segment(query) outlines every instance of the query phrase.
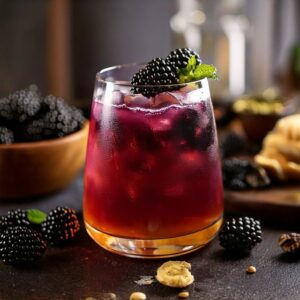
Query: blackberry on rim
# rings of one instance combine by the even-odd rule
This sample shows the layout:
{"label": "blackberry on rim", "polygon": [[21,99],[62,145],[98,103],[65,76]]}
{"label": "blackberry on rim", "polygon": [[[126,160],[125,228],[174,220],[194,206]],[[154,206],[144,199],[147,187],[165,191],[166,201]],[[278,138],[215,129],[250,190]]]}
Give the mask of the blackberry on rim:
{"label": "blackberry on rim", "polygon": [[132,90],[133,93],[140,93],[147,97],[153,96],[156,94],[166,91],[170,89],[170,87],[164,86],[159,85],[170,85],[177,84],[179,81],[177,77],[176,71],[172,65],[166,61],[160,58],[156,58],[151,61],[142,69],[137,72],[133,77],[130,83],[133,85]]}
{"label": "blackberry on rim", "polygon": [[167,57],[166,60],[169,62],[175,67],[177,72],[181,69],[186,67],[190,58],[193,56],[197,59],[196,60],[197,64],[201,64],[202,62],[200,58],[199,54],[189,48],[180,48],[172,51],[170,53]]}

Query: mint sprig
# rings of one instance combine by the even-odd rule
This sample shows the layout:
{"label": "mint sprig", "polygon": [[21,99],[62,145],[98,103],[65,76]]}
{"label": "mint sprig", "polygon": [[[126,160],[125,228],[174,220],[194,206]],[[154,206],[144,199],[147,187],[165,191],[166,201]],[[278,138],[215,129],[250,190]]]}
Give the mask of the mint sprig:
{"label": "mint sprig", "polygon": [[28,219],[30,223],[35,224],[41,224],[46,219],[47,215],[47,214],[40,210],[36,209],[31,209],[27,210],[27,219]]}
{"label": "mint sprig", "polygon": [[216,68],[212,65],[204,64],[197,64],[197,60],[195,56],[191,56],[186,67],[179,70],[179,83],[186,83],[199,80],[206,78],[217,79],[217,72]]}

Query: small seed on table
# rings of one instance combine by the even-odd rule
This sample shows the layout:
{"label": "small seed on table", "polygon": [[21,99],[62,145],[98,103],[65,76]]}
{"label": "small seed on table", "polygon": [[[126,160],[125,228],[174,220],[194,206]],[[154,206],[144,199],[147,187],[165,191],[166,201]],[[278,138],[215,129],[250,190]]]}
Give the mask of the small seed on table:
{"label": "small seed on table", "polygon": [[251,274],[256,272],[256,268],[253,266],[249,266],[247,269],[247,273]]}
{"label": "small seed on table", "polygon": [[178,296],[180,298],[185,299],[189,297],[189,292],[187,291],[183,291],[179,293]]}
{"label": "small seed on table", "polygon": [[139,292],[135,292],[131,294],[129,300],[146,300],[146,295],[143,293]]}

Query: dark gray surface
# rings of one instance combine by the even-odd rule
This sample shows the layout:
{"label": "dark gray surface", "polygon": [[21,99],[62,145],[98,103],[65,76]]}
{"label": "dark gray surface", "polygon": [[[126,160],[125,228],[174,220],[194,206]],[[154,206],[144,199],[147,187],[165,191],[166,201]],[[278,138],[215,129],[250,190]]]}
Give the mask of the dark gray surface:
{"label": "dark gray surface", "polygon": [[[143,275],[155,275],[156,269],[164,260],[142,260],[123,257],[112,254],[102,249],[89,238],[83,228],[79,237],[66,248],[50,248],[43,259],[30,268],[15,268],[0,263],[0,300],[21,299],[84,299],[90,296],[100,300],[102,293],[112,292],[116,294],[118,299],[128,299],[131,292],[141,291],[147,294],[147,299],[176,299],[179,290],[162,286],[156,282],[148,286],[139,286],[134,281],[139,279]],[[192,254],[175,259],[189,261],[192,265],[192,272],[195,277],[195,283],[188,288],[190,295],[189,299],[228,299],[232,300],[249,299],[279,300],[284,299],[300,299],[300,257],[284,255],[277,245],[278,236],[286,230],[270,229],[264,228],[264,241],[254,249],[250,256],[242,258],[229,257],[220,247],[216,240],[206,247]],[[71,206],[81,206],[82,182],[80,176],[71,186],[57,194],[52,195],[35,202],[35,207],[49,208],[58,204],[67,204]],[[257,269],[257,273],[250,275],[245,273],[248,265],[254,265]],[[9,206],[1,204],[1,212]]]}
{"label": "dark gray surface", "polygon": [[[101,300],[101,293],[112,292],[116,294],[118,299],[128,299],[131,292],[140,291],[146,293],[148,299],[177,299],[177,294],[179,290],[162,286],[157,282],[147,286],[138,286],[134,281],[140,279],[140,275],[154,275],[158,266],[164,261],[160,260],[141,260],[122,257],[107,252],[98,247],[83,230],[81,235],[74,244],[62,249],[50,249],[45,256],[38,264],[31,268],[16,269],[2,264],[0,266],[0,300],[17,299],[84,299],[91,296]],[[292,299],[300,299],[300,284],[299,277],[300,271],[299,258],[282,255],[280,249],[276,243],[280,232],[275,230],[265,230],[264,242],[256,248],[249,257],[237,259],[227,257],[221,249],[216,241],[207,247],[195,253],[179,258],[192,263],[192,272],[195,277],[195,283],[188,288],[190,295],[189,299],[257,299],[271,300]],[[245,271],[249,265],[254,265],[257,269],[257,273],[248,276]]]}

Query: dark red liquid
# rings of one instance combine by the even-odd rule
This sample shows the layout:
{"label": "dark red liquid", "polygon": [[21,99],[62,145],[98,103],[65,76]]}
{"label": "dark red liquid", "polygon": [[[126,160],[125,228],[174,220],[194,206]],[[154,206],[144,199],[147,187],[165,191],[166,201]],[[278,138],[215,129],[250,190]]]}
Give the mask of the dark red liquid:
{"label": "dark red liquid", "polygon": [[175,106],[157,110],[133,109],[123,105],[119,106],[105,105],[94,100],[91,120],[87,155],[85,179],[84,208],[85,221],[96,229],[114,236],[149,239],[176,237],[189,234],[200,230],[212,224],[222,216],[223,208],[222,184],[214,122],[209,102],[205,101],[193,105]]}

